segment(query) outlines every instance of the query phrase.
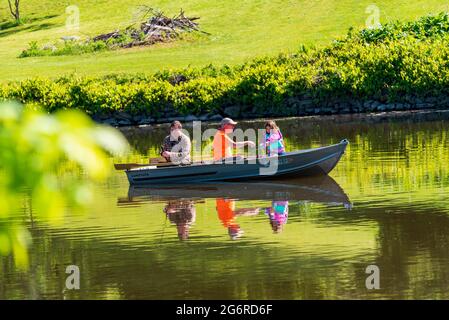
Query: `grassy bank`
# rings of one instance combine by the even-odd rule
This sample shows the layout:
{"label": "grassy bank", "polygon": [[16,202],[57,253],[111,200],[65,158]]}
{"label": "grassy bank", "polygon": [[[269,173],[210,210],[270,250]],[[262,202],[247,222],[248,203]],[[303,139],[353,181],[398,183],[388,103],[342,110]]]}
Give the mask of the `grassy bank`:
{"label": "grassy bank", "polygon": [[[66,30],[65,25],[66,17],[65,8],[71,4],[76,4],[80,10],[80,30],[77,34],[83,37],[90,36],[124,27],[132,20],[132,11],[143,1],[131,0],[95,1],[79,0],[74,3],[66,1],[31,0],[23,2],[22,14],[26,20],[23,25],[14,27],[8,14],[6,1],[0,3],[0,81],[23,79],[36,76],[53,77],[75,73],[82,75],[100,76],[112,73],[130,73],[139,72],[152,73],[158,70],[191,66],[202,66],[212,63],[216,65],[228,64],[232,65],[239,64],[257,56],[272,55],[281,52],[296,52],[300,43],[319,45],[324,45],[336,36],[343,34],[351,26],[363,27],[369,14],[364,11],[373,1],[338,0],[321,0],[317,1],[297,0],[254,0],[250,1],[232,0],[221,2],[198,0],[172,1],[156,0],[146,4],[162,9],[169,15],[175,14],[181,7],[189,14],[201,17],[200,22],[202,29],[209,32],[211,36],[193,40],[188,40],[146,48],[139,48],[67,57],[45,57],[18,59],[20,52],[32,42],[47,43],[76,32]],[[385,22],[397,19],[410,20],[422,15],[447,9],[447,1],[436,0],[412,1],[398,0],[394,1],[380,0],[375,2],[380,10],[380,21]]]}
{"label": "grassy bank", "polygon": [[446,13],[434,16],[426,16],[414,22],[387,24],[377,29],[350,30],[347,36],[335,40],[326,47],[317,49],[304,48],[293,54],[282,54],[276,57],[260,58],[244,64],[231,67],[186,68],[175,71],[136,76],[81,77],[71,76],[52,80],[36,78],[0,86],[0,97],[19,100],[25,103],[42,105],[47,111],[70,108],[81,109],[92,115],[111,115],[118,112],[125,112],[131,116],[137,115],[164,119],[171,116],[212,114],[229,115],[235,117],[255,117],[268,115],[291,116],[317,113],[324,114],[371,111],[391,108],[400,110],[427,107],[427,102],[444,103],[449,94],[449,17]]}

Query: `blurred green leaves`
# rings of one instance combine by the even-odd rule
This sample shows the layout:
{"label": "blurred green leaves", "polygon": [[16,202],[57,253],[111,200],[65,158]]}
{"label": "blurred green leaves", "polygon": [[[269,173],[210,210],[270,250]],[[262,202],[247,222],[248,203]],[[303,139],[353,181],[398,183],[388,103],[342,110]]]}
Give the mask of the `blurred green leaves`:
{"label": "blurred green leaves", "polygon": [[[23,203],[24,195],[28,195],[35,215],[39,218],[52,223],[60,222],[67,204],[77,207],[82,207],[92,199],[88,183],[92,180],[100,180],[106,178],[111,169],[109,154],[118,155],[127,151],[128,145],[121,133],[110,127],[95,124],[91,119],[80,111],[61,111],[51,116],[35,109],[24,109],[22,105],[10,102],[0,103],[0,254],[6,255],[13,253],[17,265],[27,267],[27,245],[30,241],[28,231],[15,218],[19,213]],[[71,174],[69,178],[60,179],[61,175],[73,170],[77,167],[87,174],[87,180],[79,174]],[[67,163],[71,163],[70,169],[67,171]]]}

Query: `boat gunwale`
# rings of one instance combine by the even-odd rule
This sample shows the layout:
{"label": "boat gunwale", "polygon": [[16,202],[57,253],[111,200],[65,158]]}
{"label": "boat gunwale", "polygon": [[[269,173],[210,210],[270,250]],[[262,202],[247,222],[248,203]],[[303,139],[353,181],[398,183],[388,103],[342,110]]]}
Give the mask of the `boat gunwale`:
{"label": "boat gunwale", "polygon": [[[223,161],[216,161],[209,163],[201,162],[193,163],[185,165],[182,164],[164,167],[158,167],[154,168],[154,165],[150,165],[146,167],[135,168],[126,170],[125,169],[126,173],[146,171],[148,170],[155,171],[174,169],[195,167],[199,166],[220,165],[235,165],[240,163],[227,163]],[[318,151],[342,145],[348,146],[349,142],[347,139],[342,139],[339,143],[326,146],[319,147],[287,152],[285,154],[281,155],[263,158],[262,157],[250,158],[244,158],[238,161],[256,160],[263,159],[267,161],[271,159],[276,159],[312,152]],[[312,164],[315,164],[328,159],[332,157],[326,157],[326,159],[321,159],[318,161],[316,161]],[[335,156],[338,152],[331,155]],[[345,150],[343,150],[342,155]]]}

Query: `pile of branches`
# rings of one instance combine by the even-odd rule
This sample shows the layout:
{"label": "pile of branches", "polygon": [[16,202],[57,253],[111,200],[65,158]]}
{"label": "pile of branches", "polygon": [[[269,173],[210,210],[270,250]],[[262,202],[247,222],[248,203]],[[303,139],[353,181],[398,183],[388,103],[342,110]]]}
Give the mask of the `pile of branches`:
{"label": "pile of branches", "polygon": [[146,8],[145,16],[151,15],[150,17],[145,19],[145,21],[140,23],[140,27],[131,26],[122,31],[118,30],[108,33],[99,35],[91,39],[95,42],[98,41],[111,42],[115,45],[124,48],[128,48],[138,46],[151,45],[160,42],[167,42],[179,38],[182,33],[189,32],[198,32],[207,33],[199,30],[197,21],[200,17],[186,17],[182,8],[178,14],[172,18],[165,16],[162,11],[157,11],[151,8]]}

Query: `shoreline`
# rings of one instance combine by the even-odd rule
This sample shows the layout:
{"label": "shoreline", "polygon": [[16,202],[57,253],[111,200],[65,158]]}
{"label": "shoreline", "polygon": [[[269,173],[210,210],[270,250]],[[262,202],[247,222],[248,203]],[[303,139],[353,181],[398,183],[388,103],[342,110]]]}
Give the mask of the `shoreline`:
{"label": "shoreline", "polygon": [[[233,120],[238,120],[247,123],[257,123],[272,119],[277,121],[290,120],[299,120],[307,122],[326,122],[331,121],[334,123],[341,123],[362,122],[375,123],[387,120],[396,120],[400,121],[409,120],[414,120],[421,121],[425,120],[429,121],[442,120],[449,120],[449,109],[417,109],[419,110],[396,111],[367,112],[363,113],[348,113],[328,115],[316,115],[281,117],[273,115],[273,117],[245,118],[236,118]],[[122,125],[114,126],[124,131],[131,129],[138,128],[156,128],[169,126],[170,122],[153,123],[134,125]],[[193,121],[201,121],[209,125],[219,123],[221,119],[211,120],[206,120],[194,119],[186,120],[181,117],[172,119],[181,121],[185,127],[193,127]],[[104,124],[110,124],[107,122],[95,121]]]}

